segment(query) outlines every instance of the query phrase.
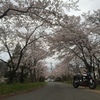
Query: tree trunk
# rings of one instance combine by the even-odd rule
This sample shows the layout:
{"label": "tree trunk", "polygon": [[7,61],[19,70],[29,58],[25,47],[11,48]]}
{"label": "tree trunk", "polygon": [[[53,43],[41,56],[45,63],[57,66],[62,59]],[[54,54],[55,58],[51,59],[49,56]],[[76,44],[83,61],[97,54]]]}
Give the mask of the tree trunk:
{"label": "tree trunk", "polygon": [[99,80],[100,78],[100,67],[98,63],[98,68]]}
{"label": "tree trunk", "polygon": [[31,69],[29,69],[31,81],[33,84],[33,74]]}
{"label": "tree trunk", "polygon": [[20,76],[19,82],[20,80],[20,83],[24,83],[24,79],[23,72],[24,70],[22,66]]}
{"label": "tree trunk", "polygon": [[33,82],[36,82],[36,69],[34,67],[33,74]]}
{"label": "tree trunk", "polygon": [[96,78],[95,73],[95,69],[93,65],[93,76],[95,80]]}
{"label": "tree trunk", "polygon": [[14,78],[16,73],[14,72],[16,71],[10,71],[10,73],[8,74],[10,74],[9,78],[9,82],[7,83],[12,84],[14,82]]}

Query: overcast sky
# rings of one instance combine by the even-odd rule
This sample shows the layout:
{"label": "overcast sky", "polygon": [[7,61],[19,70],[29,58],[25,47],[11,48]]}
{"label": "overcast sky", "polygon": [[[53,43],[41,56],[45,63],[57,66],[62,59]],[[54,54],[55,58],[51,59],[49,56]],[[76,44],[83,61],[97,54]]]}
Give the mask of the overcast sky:
{"label": "overcast sky", "polygon": [[[80,11],[76,11],[72,10],[74,11],[71,10],[70,12],[67,13],[71,15],[76,15],[76,16],[80,15],[84,12],[88,12],[90,10],[92,12],[94,10],[100,9],[100,0],[79,0],[78,4]],[[66,1],[68,0],[63,0]],[[77,0],[72,0],[75,1]]]}

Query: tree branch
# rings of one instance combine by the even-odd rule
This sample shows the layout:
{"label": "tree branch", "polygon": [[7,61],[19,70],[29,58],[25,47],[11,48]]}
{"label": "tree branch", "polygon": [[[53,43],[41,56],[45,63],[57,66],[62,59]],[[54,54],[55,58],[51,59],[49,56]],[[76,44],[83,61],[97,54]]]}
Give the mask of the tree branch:
{"label": "tree branch", "polygon": [[26,13],[32,8],[36,9],[34,8],[39,9],[43,9],[40,7],[31,7],[34,5],[32,4],[31,6],[26,9],[28,10],[21,10],[12,8],[8,8],[1,16],[0,14],[0,19],[1,19],[6,16],[7,16],[8,12],[13,11],[22,13]]}

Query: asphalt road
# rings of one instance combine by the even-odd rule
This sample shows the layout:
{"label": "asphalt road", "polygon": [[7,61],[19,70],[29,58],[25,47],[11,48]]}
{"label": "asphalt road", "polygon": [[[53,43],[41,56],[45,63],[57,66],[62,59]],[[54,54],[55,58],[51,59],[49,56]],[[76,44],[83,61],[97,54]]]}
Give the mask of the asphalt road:
{"label": "asphalt road", "polygon": [[81,88],[81,87],[76,89],[72,87],[74,86],[70,85],[67,85],[63,83],[51,82],[49,82],[48,85],[43,88],[33,91],[34,92],[25,93],[14,96],[3,99],[4,100],[100,100],[100,95],[99,93],[95,93],[95,92],[88,90],[90,89],[85,88]]}

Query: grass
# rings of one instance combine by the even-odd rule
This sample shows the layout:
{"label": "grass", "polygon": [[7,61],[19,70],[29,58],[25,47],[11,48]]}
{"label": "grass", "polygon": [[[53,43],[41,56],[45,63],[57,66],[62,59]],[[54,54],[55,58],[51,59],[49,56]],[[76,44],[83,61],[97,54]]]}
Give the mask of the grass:
{"label": "grass", "polygon": [[97,85],[96,90],[100,90],[100,85]]}
{"label": "grass", "polygon": [[21,83],[15,84],[0,84],[0,95],[2,96],[3,95],[7,95],[17,93],[30,91],[34,89],[36,89],[44,86],[47,84],[44,82],[39,82],[37,83],[31,83],[19,84]]}
{"label": "grass", "polygon": [[70,84],[72,84],[72,81],[65,81],[65,83]]}

